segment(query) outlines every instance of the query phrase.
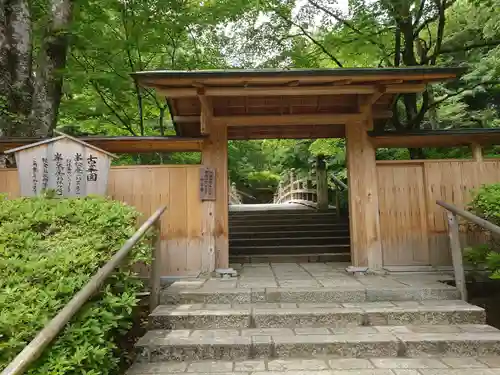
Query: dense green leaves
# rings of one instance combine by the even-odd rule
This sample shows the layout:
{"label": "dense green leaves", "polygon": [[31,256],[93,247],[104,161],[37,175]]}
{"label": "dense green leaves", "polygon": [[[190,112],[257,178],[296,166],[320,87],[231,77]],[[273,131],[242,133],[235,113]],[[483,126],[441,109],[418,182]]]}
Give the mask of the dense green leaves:
{"label": "dense green leaves", "polygon": [[[493,184],[483,186],[474,193],[473,198],[469,205],[468,209],[474,214],[494,224],[500,225],[500,184]],[[465,259],[473,266],[480,269],[484,268],[491,272],[490,278],[500,279],[500,249],[498,239],[498,235],[491,234],[489,243],[477,246],[467,249],[465,255]],[[483,229],[474,226],[473,228],[482,232]]]}
{"label": "dense green leaves", "polygon": [[[134,233],[138,212],[133,208],[122,203],[103,199],[90,197],[82,199],[25,198],[13,200],[0,199],[0,369],[4,367],[35,335],[86,283],[90,278],[121,246]],[[126,265],[111,277],[98,295],[82,309],[32,368],[29,374],[110,374],[116,367],[119,360],[116,356],[115,338],[127,331],[131,323],[132,309],[137,303],[135,295],[141,286]],[[151,249],[146,240],[135,247],[129,261],[148,260]]]}

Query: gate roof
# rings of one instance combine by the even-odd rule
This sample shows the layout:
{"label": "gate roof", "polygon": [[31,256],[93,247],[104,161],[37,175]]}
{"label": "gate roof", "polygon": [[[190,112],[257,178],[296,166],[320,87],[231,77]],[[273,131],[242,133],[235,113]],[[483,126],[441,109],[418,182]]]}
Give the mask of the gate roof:
{"label": "gate roof", "polygon": [[208,100],[213,110],[213,122],[228,124],[228,139],[303,138],[319,138],[344,137],[346,124],[361,118],[359,107],[361,100],[368,97],[372,104],[374,122],[386,122],[391,118],[394,99],[398,94],[423,92],[427,84],[452,79],[464,71],[459,68],[379,68],[375,69],[357,68],[353,69],[341,68],[337,69],[247,70],[167,71],[149,71],[133,73],[133,77],[144,87],[154,88],[158,94],[165,97],[178,135],[186,137],[199,137],[201,133],[201,101]]}

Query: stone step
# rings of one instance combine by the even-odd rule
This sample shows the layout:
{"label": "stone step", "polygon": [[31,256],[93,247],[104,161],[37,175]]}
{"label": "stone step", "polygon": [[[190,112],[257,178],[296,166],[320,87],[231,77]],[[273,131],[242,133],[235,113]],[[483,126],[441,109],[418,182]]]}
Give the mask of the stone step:
{"label": "stone step", "polygon": [[452,357],[430,358],[426,357],[416,358],[338,358],[334,356],[325,356],[321,358],[252,359],[246,360],[212,361],[208,360],[179,362],[174,361],[159,363],[137,363],[130,368],[126,375],[143,375],[160,374],[165,375],[175,373],[188,373],[192,375],[212,374],[225,375],[233,374],[242,375],[391,375],[500,375],[500,358],[495,356],[471,357],[460,358]]}
{"label": "stone step", "polygon": [[334,355],[338,357],[360,358],[379,357],[416,357],[441,355],[466,357],[477,356],[500,355],[500,331],[489,326],[469,324],[471,325],[386,326],[335,328],[271,328],[208,330],[151,330],[137,342],[138,355],[143,362],[201,360],[205,359],[220,360],[239,360],[259,358],[320,357],[326,355]]}
{"label": "stone step", "polygon": [[274,255],[287,254],[299,254],[322,253],[349,253],[350,246],[347,242],[343,244],[325,244],[319,245],[315,244],[307,245],[294,245],[290,244],[286,245],[270,245],[266,244],[261,246],[251,245],[243,245],[239,244],[230,246],[230,254],[239,255],[255,255],[270,254]]}
{"label": "stone step", "polygon": [[310,223],[295,223],[292,225],[280,222],[276,222],[268,224],[264,224],[260,222],[255,225],[251,225],[243,223],[233,224],[229,223],[229,233],[234,232],[273,232],[279,231],[282,232],[305,231],[313,230],[316,231],[332,231],[341,229],[345,230],[349,228],[349,223],[328,223],[324,224]]}
{"label": "stone step", "polygon": [[156,308],[150,315],[150,326],[155,329],[208,329],[231,328],[235,329],[254,328],[276,328],[333,327],[399,325],[460,324],[485,324],[485,313],[482,308],[459,301],[433,301],[417,303],[399,302],[375,302],[338,304],[333,303],[327,304],[259,303],[252,305],[230,305],[192,304],[174,306],[170,305],[162,305]]}
{"label": "stone step", "polygon": [[234,238],[230,235],[229,242],[229,246],[233,248],[244,246],[278,246],[283,247],[301,245],[305,246],[310,245],[349,244],[350,238],[349,236],[313,236],[307,235],[303,237],[297,237],[289,238],[285,237],[277,238],[263,238],[253,237],[252,234],[247,234],[247,238]]}
{"label": "stone step", "polygon": [[333,217],[337,217],[336,211],[333,209],[326,211],[319,211],[312,209],[306,209],[302,210],[283,210],[261,211],[229,211],[229,218],[249,218],[278,217],[295,217],[312,216]]}
{"label": "stone step", "polygon": [[341,280],[331,279],[323,279],[323,287],[302,285],[312,285],[318,281],[292,280],[284,287],[269,287],[269,285],[276,285],[275,280],[256,277],[253,281],[249,279],[246,288],[236,287],[236,280],[230,280],[228,284],[211,287],[200,286],[196,289],[192,288],[183,288],[181,283],[174,283],[172,287],[162,290],[160,298],[162,304],[216,303],[214,304],[237,303],[274,302],[283,303],[326,303],[333,302],[338,303],[357,302],[394,301],[450,300],[456,300],[460,298],[460,294],[456,288],[442,283],[432,283],[395,286],[398,284],[377,284],[376,280],[366,277],[367,285],[349,284],[356,281],[346,278],[346,284],[342,285]]}
{"label": "stone step", "polygon": [[231,264],[238,263],[254,264],[259,263],[297,263],[340,262],[351,262],[351,257],[350,252],[340,253],[317,253],[295,254],[272,254],[250,255],[238,255],[232,254],[230,248],[230,253],[229,260]]}
{"label": "stone step", "polygon": [[229,218],[229,224],[240,224],[271,223],[289,223],[291,224],[303,222],[310,223],[344,223],[349,222],[344,218],[340,218],[335,215],[323,216],[314,215],[294,216],[269,216],[265,215],[267,216],[257,217],[258,216],[253,217]]}
{"label": "stone step", "polygon": [[349,228],[341,228],[339,229],[318,231],[314,230],[302,231],[287,231],[265,232],[243,232],[229,231],[229,239],[232,240],[251,238],[257,239],[272,238],[276,239],[279,238],[292,238],[315,237],[319,237],[338,236],[345,237],[349,236]]}

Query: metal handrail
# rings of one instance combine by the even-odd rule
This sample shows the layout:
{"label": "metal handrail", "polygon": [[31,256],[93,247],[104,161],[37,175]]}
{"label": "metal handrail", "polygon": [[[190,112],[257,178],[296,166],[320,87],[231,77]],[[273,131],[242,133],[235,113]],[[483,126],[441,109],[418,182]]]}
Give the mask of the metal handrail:
{"label": "metal handrail", "polygon": [[[163,206],[152,215],[148,219],[107,263],[97,271],[97,272],[89,281],[65,306],[7,366],[0,375],[20,375],[40,356],[45,348],[59,333],[70,320],[81,308],[87,301],[92,296],[96,293],[105,280],[109,277],[116,267],[120,265],[133,247],[144,235],[147,231],[161,216],[167,207]],[[155,277],[159,279],[159,275],[152,275]],[[153,266],[153,270],[159,268]]]}
{"label": "metal handrail", "polygon": [[449,236],[453,267],[455,278],[455,283],[461,294],[462,300],[467,300],[467,293],[465,277],[465,273],[463,265],[463,258],[459,235],[459,226],[457,216],[460,216],[469,221],[500,236],[500,227],[471,213],[467,211],[445,202],[438,200],[435,203],[447,210],[447,215]]}

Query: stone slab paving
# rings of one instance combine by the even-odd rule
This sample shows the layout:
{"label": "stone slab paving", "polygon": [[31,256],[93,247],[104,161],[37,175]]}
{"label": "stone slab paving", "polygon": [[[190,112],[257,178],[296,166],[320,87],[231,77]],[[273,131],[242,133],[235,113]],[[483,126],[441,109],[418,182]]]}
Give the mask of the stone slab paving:
{"label": "stone slab paving", "polygon": [[438,281],[451,279],[449,274],[421,273],[414,275],[350,275],[345,272],[346,264],[330,263],[272,263],[270,264],[245,264],[237,268],[239,273],[237,278],[225,280],[220,278],[198,279],[186,279],[175,283],[162,293],[161,300],[162,304],[197,303],[249,303],[264,302],[293,303],[342,302],[430,300],[459,299],[458,289]]}
{"label": "stone slab paving", "polygon": [[153,313],[150,321],[155,330],[149,331],[138,343],[138,361],[127,374],[134,375],[184,373],[195,374],[285,375],[500,375],[500,331],[484,324],[485,318],[483,310],[459,300],[458,290],[440,281],[451,279],[448,274],[429,273],[355,276],[345,273],[346,264],[326,263],[237,264],[238,277],[227,280],[213,278],[203,279],[186,279],[176,282],[162,293],[162,305]]}
{"label": "stone slab paving", "polygon": [[240,361],[195,361],[136,364],[128,371],[127,375],[133,375],[186,373],[194,375],[208,374],[269,375],[297,375],[301,374],[308,375],[500,375],[500,357],[469,357],[465,358],[455,357],[397,358],[336,358],[325,356],[324,357],[303,359],[283,359],[261,360],[257,359]]}
{"label": "stone slab paving", "polygon": [[450,325],[365,326],[337,328],[326,327],[293,329],[285,328],[223,329],[195,330],[151,330],[137,342],[140,360],[151,362],[174,360],[231,359],[274,358],[332,355],[340,357],[416,357],[434,355],[465,356],[483,356],[500,354],[500,331],[490,326],[478,324]]}
{"label": "stone slab paving", "polygon": [[454,300],[436,301],[410,301],[402,302],[398,301],[347,303],[325,303],[321,304],[295,303],[218,304],[202,304],[164,305],[157,307],[150,316],[151,327],[158,329],[204,329],[227,328],[250,328],[255,327],[268,328],[321,327],[326,325],[330,327],[342,327],[362,325],[395,325],[418,324],[464,324],[468,323],[485,324],[485,313],[483,309],[460,300]]}

